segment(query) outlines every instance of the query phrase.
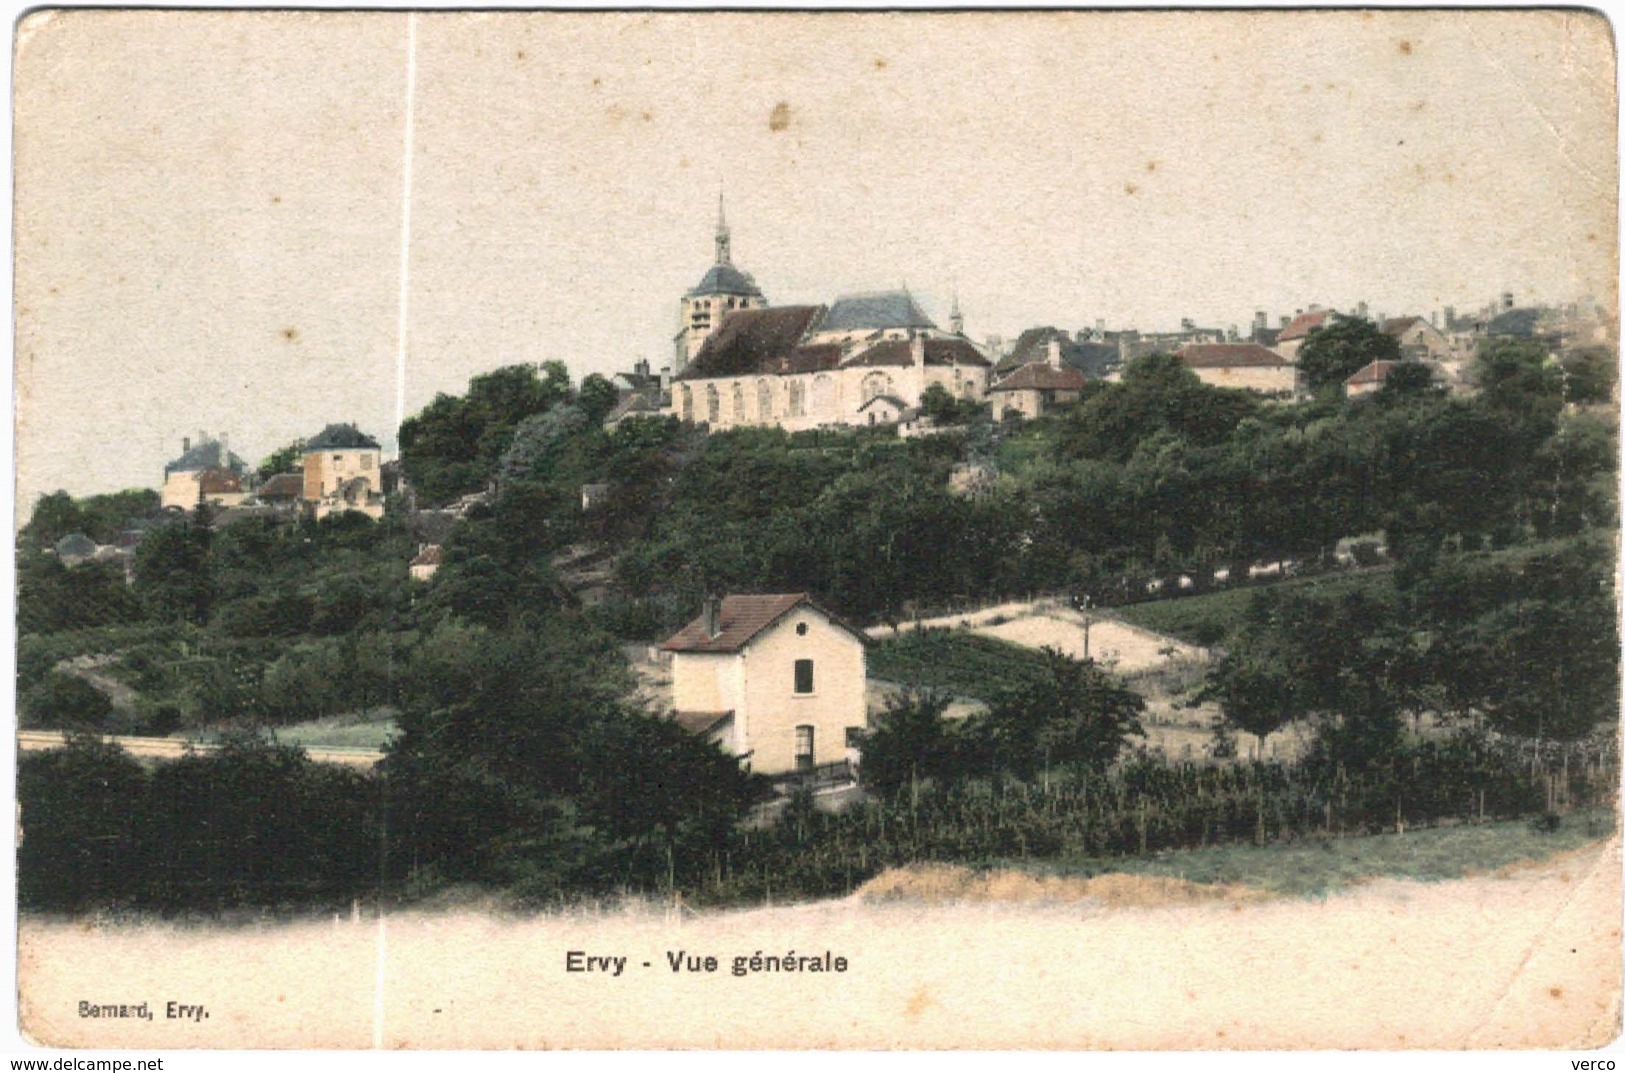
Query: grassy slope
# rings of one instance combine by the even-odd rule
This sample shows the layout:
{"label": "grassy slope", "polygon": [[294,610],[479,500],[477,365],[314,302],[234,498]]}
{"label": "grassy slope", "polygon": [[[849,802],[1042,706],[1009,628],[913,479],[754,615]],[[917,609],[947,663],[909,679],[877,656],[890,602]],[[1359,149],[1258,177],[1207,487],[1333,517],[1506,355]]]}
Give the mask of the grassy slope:
{"label": "grassy slope", "polygon": [[1202,644],[1206,633],[1208,643],[1223,645],[1244,614],[1253,596],[1267,588],[1275,591],[1304,590],[1325,594],[1340,594],[1364,587],[1380,598],[1392,593],[1391,568],[1383,567],[1358,572],[1333,574],[1287,580],[1266,585],[1257,584],[1197,595],[1112,608],[1106,613],[1125,622],[1172,636],[1190,643]]}
{"label": "grassy slope", "polygon": [[1144,858],[1078,859],[995,862],[999,866],[1046,874],[1090,876],[1112,872],[1182,878],[1193,882],[1242,884],[1282,894],[1304,896],[1323,895],[1367,877],[1389,877],[1431,881],[1459,878],[1470,873],[1491,871],[1516,862],[1537,860],[1585,845],[1614,830],[1614,811],[1600,808],[1569,814],[1556,832],[1540,832],[1527,821],[1413,830],[1405,833],[1306,841],[1265,846],[1228,846],[1168,853]]}
{"label": "grassy slope", "polygon": [[872,647],[867,658],[869,676],[917,688],[938,690],[960,697],[989,700],[1000,692],[1019,686],[1043,667],[1043,656],[1036,650],[959,630],[934,630],[921,633],[908,632],[880,641]]}

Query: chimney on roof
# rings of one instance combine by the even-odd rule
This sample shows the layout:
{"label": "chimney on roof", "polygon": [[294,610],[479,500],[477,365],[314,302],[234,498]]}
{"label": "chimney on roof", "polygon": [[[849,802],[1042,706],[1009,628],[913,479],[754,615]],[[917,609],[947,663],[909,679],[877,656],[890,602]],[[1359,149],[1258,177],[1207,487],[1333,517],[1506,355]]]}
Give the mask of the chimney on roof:
{"label": "chimney on roof", "polygon": [[1104,338],[1106,331],[1106,322],[1105,318],[1097,318],[1095,322],[1095,330],[1097,337]]}
{"label": "chimney on roof", "polygon": [[1056,369],[1062,368],[1062,358],[1060,342],[1057,337],[1052,336],[1049,341],[1048,346],[1047,360],[1049,365]]}
{"label": "chimney on roof", "polygon": [[1286,315],[1281,315],[1279,318],[1279,324],[1280,328],[1284,329],[1289,325],[1292,318]]}
{"label": "chimney on roof", "polygon": [[1502,307],[1506,310],[1510,310],[1514,308],[1514,294],[1510,291],[1502,293]]}
{"label": "chimney on roof", "polygon": [[670,366],[665,366],[660,369],[659,377],[661,390],[669,390],[672,379],[672,371]]}
{"label": "chimney on roof", "polygon": [[925,356],[925,341],[923,333],[911,332],[911,348],[912,364],[923,369],[926,363]]}
{"label": "chimney on roof", "polygon": [[705,598],[702,609],[702,627],[707,638],[716,638],[720,633],[720,598],[713,594]]}
{"label": "chimney on roof", "polygon": [[188,453],[191,449],[191,438],[188,436],[183,436],[183,454]]}
{"label": "chimney on roof", "polygon": [[647,359],[641,359],[634,364],[634,372],[640,376],[647,377],[650,373],[650,366]]}

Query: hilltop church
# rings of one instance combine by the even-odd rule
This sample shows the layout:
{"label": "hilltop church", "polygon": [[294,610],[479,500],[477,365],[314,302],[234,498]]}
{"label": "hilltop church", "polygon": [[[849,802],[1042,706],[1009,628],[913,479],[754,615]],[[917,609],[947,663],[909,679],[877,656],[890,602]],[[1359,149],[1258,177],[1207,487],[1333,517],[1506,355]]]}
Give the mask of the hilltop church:
{"label": "hilltop church", "polygon": [[949,331],[938,328],[905,290],[844,296],[829,305],[772,307],[752,278],[732,264],[729,228],[719,199],[715,263],[680,302],[681,326],[675,340],[673,387],[668,412],[716,430],[742,426],[776,426],[794,431],[828,425],[883,425],[910,419],[929,385],[937,384],[957,398],[982,401],[987,393],[992,364],[965,336],[956,300]]}

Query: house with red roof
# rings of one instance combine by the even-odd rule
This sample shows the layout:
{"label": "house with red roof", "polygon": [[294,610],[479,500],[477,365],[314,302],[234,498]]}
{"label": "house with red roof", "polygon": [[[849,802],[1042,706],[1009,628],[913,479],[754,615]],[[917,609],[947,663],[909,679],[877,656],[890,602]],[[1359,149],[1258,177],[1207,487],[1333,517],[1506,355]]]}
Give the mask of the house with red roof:
{"label": "house with red roof", "polygon": [[1230,343],[1192,344],[1180,348],[1175,356],[1202,381],[1212,386],[1247,389],[1270,395],[1290,396],[1296,389],[1296,366],[1274,351],[1256,343]]}
{"label": "house with red roof", "polygon": [[661,648],[671,655],[674,718],[683,728],[719,744],[757,772],[772,775],[800,772],[848,759],[867,725],[865,634],[817,604],[807,593],[735,594],[706,600],[700,615],[669,638]]}
{"label": "house with red roof", "polygon": [[1345,391],[1348,398],[1354,398],[1375,393],[1383,388],[1391,371],[1404,363],[1395,361],[1379,360],[1368,363],[1345,380]]}
{"label": "house with red roof", "polygon": [[996,382],[988,391],[993,419],[1000,420],[1015,415],[1031,419],[1041,416],[1056,406],[1078,401],[1088,379],[1082,371],[1062,359],[1058,345],[1052,341],[1046,360],[1030,362],[1017,368]]}
{"label": "house with red roof", "polygon": [[1331,309],[1311,308],[1309,311],[1297,314],[1281,331],[1277,339],[1275,349],[1284,358],[1292,362],[1296,362],[1299,349],[1311,334],[1329,325],[1331,317],[1337,314]]}

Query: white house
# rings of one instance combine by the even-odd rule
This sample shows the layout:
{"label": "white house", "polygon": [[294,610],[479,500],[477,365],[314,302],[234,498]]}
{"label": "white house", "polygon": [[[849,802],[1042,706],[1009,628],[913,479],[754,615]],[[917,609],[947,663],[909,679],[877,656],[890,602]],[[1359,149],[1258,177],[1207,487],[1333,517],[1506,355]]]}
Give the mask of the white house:
{"label": "white house", "polygon": [[865,635],[816,604],[806,593],[739,595],[707,600],[702,613],[661,646],[671,654],[675,718],[684,728],[713,740],[748,763],[752,770],[769,775],[809,770],[815,766],[845,760],[867,725]]}
{"label": "white house", "polygon": [[1266,394],[1291,395],[1296,387],[1296,366],[1274,351],[1256,343],[1193,344],[1181,347],[1175,356],[1204,383],[1214,386],[1246,389]]}

